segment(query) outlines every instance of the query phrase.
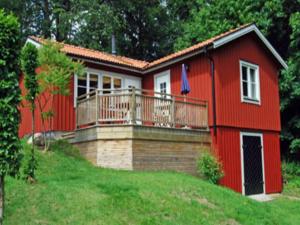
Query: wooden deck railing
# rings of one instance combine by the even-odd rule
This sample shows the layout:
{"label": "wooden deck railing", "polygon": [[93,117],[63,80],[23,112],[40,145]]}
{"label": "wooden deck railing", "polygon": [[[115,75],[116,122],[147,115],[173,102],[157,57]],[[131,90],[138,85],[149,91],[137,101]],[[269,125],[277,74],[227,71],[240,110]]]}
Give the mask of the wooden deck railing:
{"label": "wooden deck railing", "polygon": [[103,125],[132,124],[165,127],[185,127],[197,129],[208,129],[208,107],[207,102],[198,99],[181,96],[170,95],[132,88],[133,89],[111,90],[96,90],[87,94],[77,97],[76,118],[76,128],[85,127],[95,125]]}

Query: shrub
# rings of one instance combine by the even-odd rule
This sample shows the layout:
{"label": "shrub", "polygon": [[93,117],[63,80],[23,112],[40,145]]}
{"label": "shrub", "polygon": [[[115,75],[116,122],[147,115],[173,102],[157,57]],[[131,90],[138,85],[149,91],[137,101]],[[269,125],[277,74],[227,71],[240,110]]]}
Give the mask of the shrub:
{"label": "shrub", "polygon": [[214,184],[217,184],[220,179],[224,176],[222,169],[222,166],[216,158],[215,156],[208,152],[204,152],[198,160],[197,165],[198,173],[204,177],[205,179]]}
{"label": "shrub", "polygon": [[298,176],[300,176],[300,164],[295,162],[291,162],[283,161],[282,166],[282,172],[283,178],[285,183],[289,181]]}

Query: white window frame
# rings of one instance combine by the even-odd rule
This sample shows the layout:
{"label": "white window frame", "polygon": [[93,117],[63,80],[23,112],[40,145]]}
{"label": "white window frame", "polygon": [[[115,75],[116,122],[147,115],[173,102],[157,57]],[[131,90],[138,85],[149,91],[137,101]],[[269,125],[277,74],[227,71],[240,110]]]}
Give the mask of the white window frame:
{"label": "white window frame", "polygon": [[[87,75],[87,92],[88,94],[90,82],[89,81],[90,74],[94,74],[98,75],[98,89],[102,89],[103,80],[103,76],[108,76],[108,77],[121,79],[121,89],[124,88],[126,81],[126,79],[135,80],[137,80],[140,84],[141,87],[141,82],[142,78],[128,75],[122,74],[117,73],[108,71],[100,70],[89,68],[85,68],[85,72]],[[76,99],[78,96],[78,90],[77,92],[78,86],[78,77],[75,73],[74,78],[74,107],[76,107]],[[112,80],[112,90],[113,88],[113,78]]]}
{"label": "white window frame", "polygon": [[[98,75],[98,89],[99,87],[102,82],[102,77],[100,75],[99,71],[87,69],[85,70],[86,76],[86,93],[88,93],[90,89],[90,74]],[[76,99],[78,96],[78,76],[76,73],[74,76],[74,107],[76,107]]]}
{"label": "white window frame", "polygon": [[263,193],[261,194],[266,194],[265,169],[264,150],[263,135],[262,133],[248,132],[240,132],[240,152],[241,168],[242,186],[242,194],[245,195],[245,191],[244,180],[245,179],[244,174],[244,160],[243,143],[243,136],[251,136],[260,137],[261,141],[261,145],[262,147],[261,152],[262,162],[262,166],[263,184]]}
{"label": "white window frame", "polygon": [[[260,87],[260,81],[259,66],[255,64],[250,63],[242,60],[240,60],[240,86],[241,102],[254,104],[259,105],[261,104]],[[250,68],[254,69],[255,73],[256,94],[257,98],[258,99],[252,99],[248,97],[244,96],[243,91],[243,79],[242,68],[243,66],[247,67],[247,84],[248,94],[249,92],[251,97],[252,95],[252,91],[250,77],[250,71],[249,73]]]}

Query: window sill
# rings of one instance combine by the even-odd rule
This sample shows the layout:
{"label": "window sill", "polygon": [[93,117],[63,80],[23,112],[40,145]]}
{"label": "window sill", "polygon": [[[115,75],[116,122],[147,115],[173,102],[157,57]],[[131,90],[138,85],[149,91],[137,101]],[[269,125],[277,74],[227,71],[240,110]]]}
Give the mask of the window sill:
{"label": "window sill", "polygon": [[257,105],[261,105],[260,100],[246,99],[242,99],[242,103],[247,103]]}

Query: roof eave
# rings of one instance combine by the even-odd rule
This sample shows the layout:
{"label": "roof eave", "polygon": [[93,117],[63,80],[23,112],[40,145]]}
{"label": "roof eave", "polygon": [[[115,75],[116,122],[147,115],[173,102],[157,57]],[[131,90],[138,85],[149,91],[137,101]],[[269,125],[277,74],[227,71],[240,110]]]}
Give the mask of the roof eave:
{"label": "roof eave", "polygon": [[254,24],[249,26],[235,32],[219,39],[214,41],[213,44],[213,48],[215,49],[220,47],[234,40],[251,32],[255,32],[256,34],[265,45],[270,51],[272,54],[278,61],[282,66],[285,69],[289,68],[283,59],[279,54],[273,47],[270,43]]}

